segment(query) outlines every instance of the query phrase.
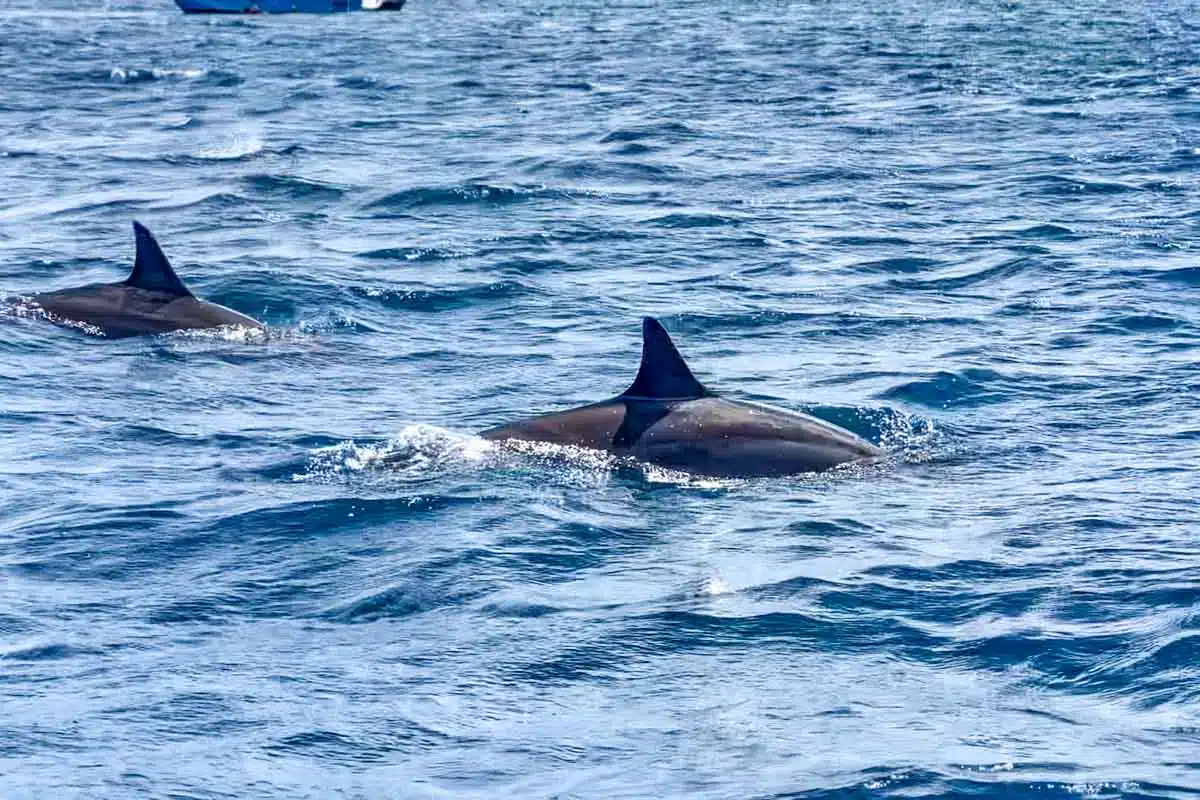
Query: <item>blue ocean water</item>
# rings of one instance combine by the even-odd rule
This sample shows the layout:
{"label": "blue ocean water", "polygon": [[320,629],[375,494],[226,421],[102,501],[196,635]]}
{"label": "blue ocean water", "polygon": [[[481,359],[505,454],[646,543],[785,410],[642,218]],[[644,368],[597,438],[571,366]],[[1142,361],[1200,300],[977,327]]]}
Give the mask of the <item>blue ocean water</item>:
{"label": "blue ocean water", "polygon": [[[1200,794],[1200,369],[1200,3],[1006,2],[411,1],[402,13],[282,18],[188,19],[165,0],[85,7],[12,0],[0,21],[0,297],[124,277],[132,261],[131,218],[147,223],[197,293],[270,322],[267,337],[188,334],[109,342],[8,310],[0,319],[0,796],[7,798],[490,797],[1194,797]],[[518,417],[609,397],[634,377],[642,314],[659,315],[702,380],[727,394],[815,412],[888,447],[887,465],[825,476],[749,481],[702,480],[579,454],[498,452],[471,433]]]}

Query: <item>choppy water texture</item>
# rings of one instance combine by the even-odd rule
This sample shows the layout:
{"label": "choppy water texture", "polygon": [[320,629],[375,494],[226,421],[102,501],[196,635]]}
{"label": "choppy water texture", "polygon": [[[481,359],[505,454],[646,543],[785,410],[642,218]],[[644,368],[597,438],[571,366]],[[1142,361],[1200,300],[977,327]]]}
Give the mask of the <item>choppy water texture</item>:
{"label": "choppy water texture", "polygon": [[[131,218],[150,225],[196,292],[271,323],[267,340],[191,334],[112,342],[10,313],[0,324],[0,792],[3,797],[1010,797],[1193,797],[1200,794],[1199,324],[1200,8],[1195,2],[1057,3],[488,2],[414,0],[400,14],[238,19],[185,18],[165,1],[99,9],[11,4],[0,18],[0,295],[123,278],[132,258]],[[576,453],[501,453],[470,435],[488,425],[613,395],[633,378],[645,313],[660,315],[703,380],[729,394],[817,412],[889,447],[887,466],[823,478],[702,482]]]}

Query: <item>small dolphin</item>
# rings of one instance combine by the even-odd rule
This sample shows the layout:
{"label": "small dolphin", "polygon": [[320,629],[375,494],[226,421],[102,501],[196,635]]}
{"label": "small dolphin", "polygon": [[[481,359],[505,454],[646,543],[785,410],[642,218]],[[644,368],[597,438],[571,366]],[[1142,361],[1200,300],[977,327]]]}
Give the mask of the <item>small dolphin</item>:
{"label": "small dolphin", "polygon": [[605,401],[489,429],[479,434],[483,439],[536,441],[600,450],[691,473],[723,477],[762,477],[821,471],[848,462],[878,460],[885,451],[849,431],[811,416],[748,402],[723,399],[704,386],[693,375],[662,325],[652,317],[643,318],[642,360],[635,381],[623,394]]}
{"label": "small dolphin", "polygon": [[43,310],[52,321],[87,324],[111,339],[185,329],[197,329],[231,326],[264,329],[264,325],[257,320],[217,304],[195,297],[177,276],[155,239],[142,224],[133,221],[136,243],[135,265],[129,277],[122,282],[96,284],[33,295],[30,302]]}

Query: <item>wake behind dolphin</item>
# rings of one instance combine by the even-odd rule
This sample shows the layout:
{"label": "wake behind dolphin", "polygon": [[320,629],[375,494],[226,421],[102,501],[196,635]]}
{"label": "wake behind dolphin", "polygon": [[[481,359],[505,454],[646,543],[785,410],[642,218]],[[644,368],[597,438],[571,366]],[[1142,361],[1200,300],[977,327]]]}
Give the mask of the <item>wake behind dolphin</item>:
{"label": "wake behind dolphin", "polygon": [[234,326],[256,329],[266,328],[261,322],[226,307],[198,298],[191,293],[174,271],[154,237],[143,225],[135,221],[136,254],[134,267],[129,277],[121,282],[96,284],[33,295],[31,303],[43,311],[52,322],[91,326],[107,337],[118,338],[187,329],[199,329]]}
{"label": "wake behind dolphin", "polygon": [[696,379],[659,321],[647,316],[643,321],[642,359],[635,381],[624,393],[605,401],[489,429],[478,434],[485,439],[535,441],[607,451],[673,469],[719,477],[758,477],[822,471],[843,463],[878,460],[885,452],[849,431],[812,416],[748,402],[722,399]]}

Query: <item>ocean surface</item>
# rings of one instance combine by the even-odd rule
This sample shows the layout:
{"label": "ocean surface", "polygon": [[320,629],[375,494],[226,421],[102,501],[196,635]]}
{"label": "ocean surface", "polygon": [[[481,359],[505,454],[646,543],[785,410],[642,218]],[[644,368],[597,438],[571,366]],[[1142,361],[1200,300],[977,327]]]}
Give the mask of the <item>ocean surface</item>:
{"label": "ocean surface", "polygon": [[[261,18],[187,18],[166,0],[104,5],[8,0],[0,13],[0,297],[123,278],[133,262],[132,219],[147,224],[196,293],[269,322],[268,335],[196,333],[110,341],[5,308],[0,315],[0,798],[625,798],[1200,797],[1200,2],[852,2],[413,0],[401,13]],[[700,378],[723,394],[816,413],[887,447],[887,464],[806,477],[742,481],[697,478],[581,452],[497,450],[473,431],[618,394],[634,378],[643,314],[659,316]]]}

